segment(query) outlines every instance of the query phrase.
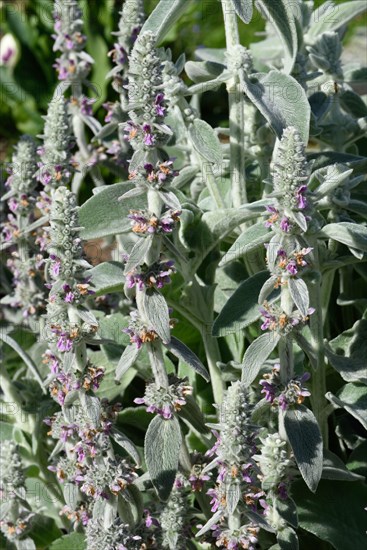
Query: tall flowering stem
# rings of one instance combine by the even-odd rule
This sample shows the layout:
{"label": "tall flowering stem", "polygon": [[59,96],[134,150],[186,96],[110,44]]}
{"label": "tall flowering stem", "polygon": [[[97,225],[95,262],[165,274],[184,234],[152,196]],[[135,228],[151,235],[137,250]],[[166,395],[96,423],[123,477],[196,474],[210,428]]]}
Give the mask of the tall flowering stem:
{"label": "tall flowering stem", "polygon": [[128,81],[128,71],[129,69],[128,58],[131,54],[134,45],[145,19],[144,4],[144,0],[124,1],[120,15],[118,30],[113,34],[117,37],[113,49],[108,53],[115,65],[107,76],[113,78],[112,83],[113,88],[120,94],[120,100],[123,110],[126,111],[128,103],[128,94],[126,88]]}
{"label": "tall flowering stem", "polygon": [[[70,103],[67,108],[72,116],[71,122],[73,131],[79,150],[75,157],[79,172],[83,176],[85,170],[89,170],[96,186],[104,183],[96,163],[100,160],[99,153],[94,150],[94,146],[88,144],[86,132],[88,126],[95,135],[101,128],[101,124],[93,117],[92,107],[96,100],[85,95],[84,88],[95,90],[93,86],[88,80],[88,76],[94,63],[93,59],[85,50],[87,38],[83,32],[83,12],[77,1],[71,0],[56,0],[54,8],[54,51],[61,52],[54,65],[61,83],[55,90],[54,99],[59,98],[71,87]],[[78,190],[80,182],[80,177],[75,177],[72,189]]]}
{"label": "tall flowering stem", "polygon": [[[61,442],[60,455],[50,467],[64,487],[64,494],[66,502],[63,512],[75,526],[87,526],[98,508],[116,503],[119,495],[137,476],[128,461],[114,453],[110,438],[113,433],[113,424],[120,407],[92,395],[99,386],[104,374],[104,369],[95,365],[88,359],[86,344],[92,339],[98,328],[98,323],[86,307],[88,296],[94,293],[83,273],[89,266],[83,257],[75,195],[63,186],[55,191],[51,208],[50,225],[49,265],[50,291],[47,318],[48,339],[50,346],[43,358],[50,368],[49,382],[51,395],[61,405],[61,411],[44,421],[50,426],[49,435]],[[105,525],[100,527],[103,532],[115,522],[117,511],[116,507]]]}
{"label": "tall flowering stem", "polygon": [[[173,262],[165,259],[162,244],[164,235],[171,232],[179,219],[180,211],[180,204],[176,196],[169,188],[175,173],[172,161],[164,161],[161,157],[159,146],[163,145],[171,134],[170,129],[165,124],[166,106],[163,92],[162,63],[155,50],[155,37],[152,32],[141,34],[136,41],[129,60],[128,84],[129,120],[124,124],[125,138],[130,144],[134,152],[129,178],[136,186],[135,194],[145,194],[147,203],[147,211],[131,211],[129,216],[132,222],[132,230],[138,236],[138,240],[131,251],[126,265],[127,288],[134,289],[138,313],[142,323],[151,327],[150,332],[154,335],[154,324],[150,318],[151,314],[146,305],[149,301],[149,297],[170,281],[170,276],[174,271]],[[153,338],[148,342],[149,354],[156,385],[165,387],[169,387],[159,340]],[[136,261],[130,262],[142,247],[144,251],[141,257],[137,256]],[[164,308],[169,312],[165,303]],[[142,246],[143,239],[146,246]],[[168,321],[168,314],[164,315]]]}
{"label": "tall flowering stem", "polygon": [[244,107],[245,103],[241,83],[243,80],[243,71],[250,67],[250,60],[246,52],[245,48],[240,45],[236,12],[235,14],[233,3],[229,0],[222,0],[222,6],[225,30],[227,51],[226,56],[228,67],[231,71],[232,77],[227,84],[227,88],[229,103],[230,147],[230,166],[232,198],[233,206],[238,208],[242,204],[247,202],[246,180],[245,169],[245,134]]}
{"label": "tall flowering stem", "polygon": [[36,142],[29,136],[23,136],[20,140],[13,155],[9,177],[6,182],[8,190],[2,199],[6,201],[11,214],[8,215],[8,220],[2,224],[2,234],[5,243],[11,245],[11,257],[7,260],[7,265],[13,276],[14,293],[4,301],[13,308],[18,308],[22,310],[23,317],[36,316],[42,311],[45,305],[41,284],[42,280],[40,271],[44,263],[44,259],[37,246],[37,232],[29,232],[28,227],[36,221],[35,212],[37,201],[37,195],[36,191],[37,183],[35,176],[37,164]]}

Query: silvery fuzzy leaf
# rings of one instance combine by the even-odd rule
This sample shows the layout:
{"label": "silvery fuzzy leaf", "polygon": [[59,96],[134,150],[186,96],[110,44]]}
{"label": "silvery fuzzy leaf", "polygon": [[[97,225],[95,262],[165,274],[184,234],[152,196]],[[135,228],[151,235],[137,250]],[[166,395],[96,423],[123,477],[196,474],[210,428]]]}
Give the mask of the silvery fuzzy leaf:
{"label": "silvery fuzzy leaf", "polygon": [[312,365],[313,369],[317,370],[318,362],[317,357],[313,348],[310,342],[311,338],[309,333],[307,336],[297,331],[294,333],[294,337],[298,345],[305,353],[310,361],[311,365]]}
{"label": "silvery fuzzy leaf", "polygon": [[266,280],[261,289],[258,296],[258,304],[261,305],[265,302],[274,290],[278,277],[276,275],[272,275],[271,277]]}
{"label": "silvery fuzzy leaf", "polygon": [[[127,486],[118,496],[118,514],[124,522],[134,526],[139,524],[143,515],[144,506],[141,492],[135,482]],[[141,481],[144,474],[135,481]],[[146,488],[142,486],[143,492]]]}
{"label": "silvery fuzzy leaf", "polygon": [[302,230],[302,231],[306,232],[307,230],[307,221],[305,216],[300,212],[296,211],[292,211],[289,217],[291,217],[297,224]]}
{"label": "silvery fuzzy leaf", "polygon": [[178,76],[184,69],[185,64],[186,60],[186,56],[185,53],[182,53],[177,59],[175,63],[174,63]]}
{"label": "silvery fuzzy leaf", "polygon": [[135,446],[130,439],[121,432],[116,428],[112,428],[112,432],[111,437],[132,457],[135,462],[137,466],[140,466],[141,462],[139,454]]}
{"label": "silvery fuzzy leaf", "polygon": [[144,446],[145,458],[147,466],[152,482],[156,489],[160,498],[165,501],[169,498],[175,479],[176,474],[178,467],[179,456],[182,442],[182,438],[180,426],[176,417],[166,420],[157,414],[150,423],[146,433]]}
{"label": "silvery fuzzy leaf", "polygon": [[165,191],[161,191],[161,190],[157,192],[161,198],[166,205],[176,210],[180,210],[181,206],[180,202],[177,197],[173,192]]}
{"label": "silvery fuzzy leaf", "polygon": [[218,510],[207,522],[198,532],[195,537],[199,537],[206,533],[209,529],[219,521],[222,516],[222,511]]}
{"label": "silvery fuzzy leaf", "polygon": [[79,390],[70,390],[65,397],[64,403],[65,407],[68,407],[78,399],[79,399],[80,395],[79,396],[80,392]]}
{"label": "silvery fuzzy leaf", "polygon": [[134,270],[138,266],[143,264],[145,257],[153,243],[154,235],[149,235],[144,238],[140,238],[135,244],[130,252],[129,257],[126,263],[124,271],[124,275],[128,274],[129,272]]}
{"label": "silvery fuzzy leaf", "polygon": [[291,72],[295,61],[298,49],[298,40],[295,10],[292,9],[292,5],[286,0],[278,0],[275,4],[273,0],[257,0],[257,7],[260,11],[269,21],[274,28],[282,43],[284,51],[284,70],[287,74]]}
{"label": "silvery fuzzy leaf", "polygon": [[91,277],[91,284],[96,297],[97,296],[115,292],[122,292],[124,287],[124,265],[119,262],[112,261],[100,263],[86,272],[86,276]]}
{"label": "silvery fuzzy leaf", "polygon": [[115,382],[119,382],[128,369],[135,363],[139,355],[140,351],[135,344],[131,344],[126,347],[120,359],[116,368],[115,377]]}
{"label": "silvery fuzzy leaf", "polygon": [[298,539],[297,535],[293,528],[289,526],[277,531],[277,539],[279,546],[281,550],[298,550],[299,546]]}
{"label": "silvery fuzzy leaf", "polygon": [[0,339],[8,345],[17,353],[39,384],[41,388],[43,393],[46,393],[46,389],[45,389],[41,375],[38,370],[38,368],[32,359],[16,341],[4,331],[2,329],[0,332]]}
{"label": "silvery fuzzy leaf", "polygon": [[323,465],[323,442],[318,423],[312,411],[302,405],[294,409],[288,409],[282,413],[284,420],[284,425],[287,437],[293,451],[298,467],[305,482],[311,491],[315,492],[321,477]]}
{"label": "silvery fuzzy leaf", "polygon": [[96,140],[102,140],[104,139],[116,131],[118,124],[117,122],[110,122],[103,126],[99,132],[94,138]]}
{"label": "silvery fuzzy leaf", "polygon": [[274,332],[266,332],[253,341],[247,349],[244,355],[242,365],[242,376],[241,380],[248,386],[254,381],[263,365],[280,340],[280,335]]}
{"label": "silvery fuzzy leaf", "polygon": [[49,457],[50,462],[53,458],[55,456],[64,449],[64,445],[63,441],[59,440],[54,447]]}
{"label": "silvery fuzzy leaf", "polygon": [[88,116],[81,113],[80,113],[76,116],[79,116],[84,123],[85,124],[90,128],[94,135],[95,135],[99,134],[102,128],[102,126],[98,120],[97,120],[92,116]]}
{"label": "silvery fuzzy leaf", "polygon": [[264,518],[262,515],[252,510],[246,510],[246,515],[253,523],[257,524],[263,529],[266,531],[273,533],[275,532],[275,529],[272,527],[270,525]]}
{"label": "silvery fuzzy leaf", "polygon": [[236,13],[241,20],[245,23],[247,24],[251,21],[253,13],[253,0],[231,0],[234,6]]}
{"label": "silvery fuzzy leaf", "polygon": [[144,319],[148,322],[150,326],[158,335],[164,344],[168,344],[171,338],[170,334],[169,313],[167,304],[164,298],[160,293],[153,289],[147,289],[143,291],[137,291],[136,298],[139,311]]}
{"label": "silvery fuzzy leaf", "polygon": [[251,226],[239,236],[230,248],[225,254],[219,264],[219,268],[247,254],[255,248],[262,244],[267,242],[271,238],[272,234],[265,226],[263,222],[261,222]]}
{"label": "silvery fuzzy leaf", "polygon": [[288,280],[288,287],[293,301],[297,308],[302,314],[305,318],[308,314],[309,306],[309,294],[307,286],[305,282],[301,279],[291,277]]}
{"label": "silvery fuzzy leaf", "polygon": [[176,338],[172,336],[169,343],[165,344],[166,348],[185,363],[190,366],[208,382],[210,381],[210,377],[206,369],[198,357],[182,342]]}
{"label": "silvery fuzzy leaf", "polygon": [[218,136],[210,125],[206,122],[200,119],[195,119],[189,129],[189,134],[195,149],[203,158],[212,163],[217,164],[221,164],[223,159],[221,147]]}
{"label": "silvery fuzzy leaf", "polygon": [[321,233],[321,237],[325,236],[346,245],[352,249],[357,249],[364,252],[367,252],[367,228],[361,224],[346,222],[341,222],[337,223],[331,223],[323,227]]}
{"label": "silvery fuzzy leaf", "polygon": [[107,500],[104,509],[103,522],[103,526],[105,530],[108,530],[112,525],[113,524],[116,517],[117,509],[118,502],[116,496],[109,496],[109,500]]}
{"label": "silvery fuzzy leaf", "polygon": [[305,38],[307,43],[311,43],[326,31],[335,31],[344,25],[354,17],[366,10],[366,4],[364,0],[351,0],[353,1],[344,2],[336,5],[332,2],[324,3],[314,11],[311,17],[311,22],[313,23],[308,30]]}
{"label": "silvery fuzzy leaf", "polygon": [[147,31],[150,31],[154,33],[156,37],[156,43],[159,44],[177,20],[187,8],[188,3],[187,0],[161,0],[145,22],[140,32],[142,34]]}
{"label": "silvery fuzzy leaf", "polygon": [[324,448],[324,459],[323,464],[322,479],[340,480],[347,481],[364,481],[364,476],[355,473],[351,471],[347,468],[342,460],[336,455],[330,451]]}
{"label": "silvery fuzzy leaf", "polygon": [[289,496],[286,501],[278,499],[275,500],[275,507],[281,517],[294,528],[298,528],[298,523],[297,508],[295,502]]}
{"label": "silvery fuzzy leaf", "polygon": [[99,498],[94,502],[93,509],[92,513],[93,519],[99,519],[104,517],[104,513],[107,500]]}
{"label": "silvery fuzzy leaf", "polygon": [[36,550],[36,546],[34,540],[29,537],[27,537],[27,538],[19,540],[18,539],[15,543],[16,547],[17,550]]}
{"label": "silvery fuzzy leaf", "polygon": [[176,414],[182,419],[192,427],[199,433],[208,435],[209,431],[205,421],[204,417],[199,406],[191,395],[188,395],[185,397],[186,401],[186,405]]}
{"label": "silvery fuzzy leaf", "polygon": [[196,176],[200,169],[199,166],[193,166],[189,165],[191,166],[186,166],[180,170],[179,174],[175,177],[174,178],[172,182],[172,186],[177,189],[184,186],[185,185],[189,182]]}
{"label": "silvery fuzzy leaf", "polygon": [[85,240],[102,238],[108,236],[123,233],[131,229],[131,223],[128,217],[130,209],[140,209],[146,207],[146,198],[136,197],[121,201],[118,200],[124,193],[131,189],[136,190],[135,185],[130,182],[109,185],[86,201],[79,209],[79,223],[82,228],[80,234],[81,238]]}
{"label": "silvery fuzzy leaf", "polygon": [[[261,317],[261,313],[258,301],[258,296],[264,284],[269,278],[269,274],[266,270],[257,273],[243,282],[239,286],[228,300],[219,314],[214,323],[212,332],[213,336],[219,337],[239,331],[256,321]],[[274,301],[279,295],[279,290],[277,290],[268,302]]]}
{"label": "silvery fuzzy leaf", "polygon": [[259,73],[255,75],[251,75],[251,79],[257,77],[258,81],[254,82],[245,76],[243,80],[243,90],[248,97],[260,111],[276,134],[279,139],[281,139],[284,129],[289,126],[293,126],[299,131],[304,143],[308,144],[311,111],[305,91],[299,83],[291,76],[275,70],[271,70],[267,73]]}
{"label": "silvery fuzzy leaf", "polygon": [[76,309],[76,311],[77,315],[86,323],[93,326],[98,326],[98,322],[96,318],[93,313],[84,307],[79,305]]}
{"label": "silvery fuzzy leaf", "polygon": [[85,392],[80,392],[80,401],[83,408],[87,415],[90,419],[96,428],[99,424],[100,420],[101,408],[101,403],[98,397],[90,396],[84,393]]}
{"label": "silvery fuzzy leaf", "polygon": [[2,521],[7,515],[12,507],[12,503],[10,500],[9,502],[5,502],[0,505],[0,521]]}
{"label": "silvery fuzzy leaf", "polygon": [[207,61],[188,61],[185,66],[185,71],[189,78],[195,83],[199,83],[214,79],[218,77],[223,71],[225,67],[221,64],[215,62]]}
{"label": "silvery fuzzy leaf", "polygon": [[359,382],[367,384],[367,375],[366,362],[365,358],[361,357],[348,357],[341,355],[336,354],[326,347],[325,349],[325,353],[331,366],[338,372],[345,381],[350,382]]}
{"label": "silvery fuzzy leaf", "polygon": [[335,396],[330,392],[325,393],[326,398],[337,407],[343,408],[359,421],[366,430],[367,428],[367,388],[365,384],[352,383],[348,383],[341,388]]}
{"label": "silvery fuzzy leaf", "polygon": [[273,271],[278,257],[278,251],[282,248],[283,244],[283,238],[276,234],[271,238],[271,239],[268,245],[267,246],[267,259],[268,267],[269,271]]}
{"label": "silvery fuzzy leaf", "polygon": [[240,484],[238,483],[232,482],[227,485],[226,492],[226,496],[227,510],[229,515],[231,515],[235,512],[236,508],[241,496],[241,491]]}
{"label": "silvery fuzzy leaf", "polygon": [[65,502],[71,509],[75,510],[80,496],[78,487],[76,484],[67,482],[63,487],[63,494]]}

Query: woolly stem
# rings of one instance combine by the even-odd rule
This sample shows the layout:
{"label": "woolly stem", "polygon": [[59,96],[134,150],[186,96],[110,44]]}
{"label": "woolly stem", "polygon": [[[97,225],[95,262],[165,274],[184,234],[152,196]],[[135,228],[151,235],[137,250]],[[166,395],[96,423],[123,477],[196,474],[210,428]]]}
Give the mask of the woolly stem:
{"label": "woolly stem", "polygon": [[[229,104],[230,149],[230,167],[232,198],[233,206],[237,208],[247,201],[246,183],[245,174],[245,159],[244,142],[245,138],[244,127],[244,95],[240,88],[241,81],[240,74],[240,69],[233,69],[233,77],[227,83],[227,88]],[[227,57],[230,58],[232,51],[240,45],[237,21],[237,17],[233,8],[233,3],[229,0],[222,0],[222,7],[224,20],[226,40]]]}

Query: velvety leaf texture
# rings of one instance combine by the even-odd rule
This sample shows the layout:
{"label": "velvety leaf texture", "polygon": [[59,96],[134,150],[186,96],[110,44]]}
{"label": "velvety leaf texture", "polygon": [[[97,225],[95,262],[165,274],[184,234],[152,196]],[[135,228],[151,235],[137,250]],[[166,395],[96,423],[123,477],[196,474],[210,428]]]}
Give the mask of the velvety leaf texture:
{"label": "velvety leaf texture", "polygon": [[284,412],[284,426],[298,466],[304,480],[311,491],[315,492],[322,474],[323,460],[323,448],[322,439],[316,418],[310,410],[301,405],[294,409],[289,409]]}
{"label": "velvety leaf texture", "polygon": [[163,500],[167,500],[173,487],[178,466],[178,461],[182,439],[181,432],[178,420],[174,416],[172,419],[166,420],[158,415],[151,422],[146,433],[144,448],[145,454],[145,458],[151,480],[157,491],[159,496]]}

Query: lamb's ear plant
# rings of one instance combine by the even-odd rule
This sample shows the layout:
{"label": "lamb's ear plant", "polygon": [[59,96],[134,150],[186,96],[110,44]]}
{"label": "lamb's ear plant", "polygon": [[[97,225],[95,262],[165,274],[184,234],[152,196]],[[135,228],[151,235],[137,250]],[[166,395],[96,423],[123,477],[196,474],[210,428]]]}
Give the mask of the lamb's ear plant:
{"label": "lamb's ear plant", "polygon": [[[359,94],[367,68],[346,62],[343,48],[347,23],[365,11],[365,1],[327,2],[315,9],[312,1],[213,0],[211,7],[223,16],[225,42],[218,48],[198,47],[192,60],[163,46],[185,20],[188,0],[160,0],[152,12],[144,0],[126,0],[122,5],[109,43],[108,100],[101,105],[91,99],[98,87],[89,80],[93,60],[86,52],[82,5],[75,1],[55,2],[53,39],[59,83],[49,105],[41,138],[22,137],[15,149],[2,203],[9,210],[3,222],[2,318],[1,415],[0,544],[8,550],[58,549],[111,550],[240,548],[293,550],[314,548],[352,550],[366,546],[365,524],[367,455],[366,296],[367,211],[365,186],[366,96]],[[240,38],[256,19],[265,19],[265,31],[258,42],[242,44]],[[219,127],[200,116],[208,98],[218,102]],[[86,252],[95,245],[101,252],[92,264]]]}

